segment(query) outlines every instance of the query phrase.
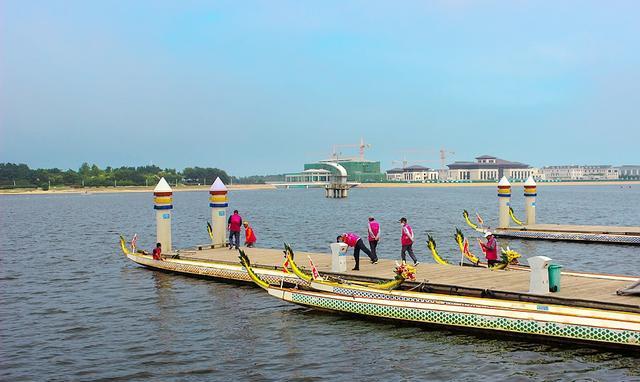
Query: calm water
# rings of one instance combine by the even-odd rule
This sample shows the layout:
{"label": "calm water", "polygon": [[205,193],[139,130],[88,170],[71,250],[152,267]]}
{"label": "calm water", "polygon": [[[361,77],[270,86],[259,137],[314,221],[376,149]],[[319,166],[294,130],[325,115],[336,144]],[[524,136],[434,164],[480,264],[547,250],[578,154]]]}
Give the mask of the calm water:
{"label": "calm water", "polygon": [[[536,344],[370,321],[312,311],[276,300],[255,287],[233,285],[146,270],[123,258],[116,243],[120,232],[129,237],[137,231],[141,247],[151,248],[156,233],[151,194],[97,194],[93,195],[0,196],[0,379],[10,381],[33,380],[236,380],[385,380],[575,380],[640,381],[640,357],[586,348]],[[364,234],[368,214],[376,215],[385,233],[379,248],[381,258],[399,257],[397,219],[406,215],[419,238],[415,251],[421,260],[431,261],[423,242],[428,231],[434,235],[441,253],[453,261],[458,257],[452,237],[455,225],[464,229],[461,210],[477,211],[489,222],[495,222],[498,207],[494,188],[434,189],[355,189],[347,200],[325,200],[322,190],[233,191],[230,208],[236,208],[254,225],[261,246],[280,247],[287,240],[295,249],[327,252],[327,245],[340,232],[351,230]],[[543,222],[583,224],[640,225],[640,188],[600,187],[540,187],[538,202],[538,221]],[[522,241],[514,240],[507,243],[525,255],[546,255],[573,269],[640,275],[640,248],[634,247]],[[205,225],[210,215],[205,192],[187,192],[175,194],[173,237],[175,247],[185,247],[208,241]],[[521,188],[515,188],[513,204],[518,216],[524,217]],[[463,232],[473,238],[469,228]]]}

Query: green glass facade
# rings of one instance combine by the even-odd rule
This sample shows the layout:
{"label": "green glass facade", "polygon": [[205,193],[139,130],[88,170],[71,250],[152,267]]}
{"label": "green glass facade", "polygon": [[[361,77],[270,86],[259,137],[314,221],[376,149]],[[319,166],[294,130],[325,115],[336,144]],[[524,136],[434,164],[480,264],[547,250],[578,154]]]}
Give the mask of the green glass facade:
{"label": "green glass facade", "polygon": [[[348,176],[346,181],[353,182],[365,183],[384,182],[386,179],[386,175],[380,171],[380,161],[339,161],[337,162],[346,169]],[[334,168],[321,162],[309,163],[304,165],[304,170],[315,169],[324,169],[335,172]]]}

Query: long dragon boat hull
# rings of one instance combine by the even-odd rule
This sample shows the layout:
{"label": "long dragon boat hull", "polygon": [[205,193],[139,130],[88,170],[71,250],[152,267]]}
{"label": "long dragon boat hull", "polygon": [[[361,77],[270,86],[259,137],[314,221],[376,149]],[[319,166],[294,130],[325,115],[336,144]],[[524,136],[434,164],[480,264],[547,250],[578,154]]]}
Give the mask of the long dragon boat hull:
{"label": "long dragon boat hull", "polygon": [[[252,279],[249,275],[244,267],[238,263],[234,263],[218,262],[194,259],[182,258],[168,258],[161,260],[155,260],[149,255],[132,252],[122,244],[121,248],[126,257],[130,260],[138,264],[152,269],[215,279],[226,281],[235,281],[253,283]],[[292,274],[276,269],[270,269],[254,267],[254,271],[264,280],[269,283],[275,285],[279,285],[285,283],[296,285],[307,285],[309,283]]]}
{"label": "long dragon boat hull", "polygon": [[[607,347],[640,349],[640,315],[633,313],[610,312],[591,309],[502,301],[491,299],[418,293],[425,296],[415,298],[398,291],[388,294],[373,290],[360,290],[356,293],[347,292],[337,293],[329,291],[312,291],[271,286],[267,288],[269,294],[285,301],[312,308],[328,311],[352,314],[378,319],[388,319],[421,324],[430,324],[490,333],[502,332],[513,335],[532,336],[541,339],[576,342],[587,342]],[[314,282],[311,287],[319,287]]]}

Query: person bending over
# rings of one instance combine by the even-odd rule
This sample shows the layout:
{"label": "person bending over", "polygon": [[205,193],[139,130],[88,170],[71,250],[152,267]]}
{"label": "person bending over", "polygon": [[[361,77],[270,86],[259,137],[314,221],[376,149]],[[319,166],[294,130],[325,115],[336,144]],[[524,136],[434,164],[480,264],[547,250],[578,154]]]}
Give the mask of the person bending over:
{"label": "person bending over", "polygon": [[366,246],[363,241],[359,236],[352,232],[348,232],[341,235],[337,236],[337,242],[342,242],[346,244],[350,247],[354,247],[354,254],[355,266],[352,270],[359,270],[359,264],[360,250],[364,251],[369,257],[374,264],[377,263],[377,258],[373,257],[370,251]]}

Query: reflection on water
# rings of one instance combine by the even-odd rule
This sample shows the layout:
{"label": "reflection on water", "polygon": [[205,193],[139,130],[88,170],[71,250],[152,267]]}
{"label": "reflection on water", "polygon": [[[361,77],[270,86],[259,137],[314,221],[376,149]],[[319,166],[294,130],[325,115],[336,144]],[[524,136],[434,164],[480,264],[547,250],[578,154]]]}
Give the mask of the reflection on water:
{"label": "reflection on water", "polygon": [[[241,378],[255,380],[360,380],[476,380],[484,378],[503,380],[640,380],[638,357],[577,346],[551,345],[385,322],[375,322],[314,311],[278,301],[256,288],[151,271],[131,263],[118,252],[117,235],[138,233],[140,246],[151,249],[156,234],[151,194],[98,194],[87,197],[69,195],[0,197],[0,351],[2,380],[85,380],[108,379],[135,380],[232,380]],[[281,247],[283,241],[291,242],[295,249],[325,252],[338,233],[351,230],[365,235],[367,215],[374,214],[382,226],[383,238],[379,248],[381,258],[399,258],[399,217],[407,216],[417,235],[416,252],[420,260],[431,261],[424,243],[427,231],[433,234],[442,255],[455,262],[459,255],[452,235],[459,226],[474,244],[475,233],[467,229],[461,216],[462,209],[480,213],[488,224],[496,220],[497,202],[494,188],[455,188],[447,189],[355,189],[347,200],[326,200],[320,190],[239,191],[230,193],[231,205],[252,222],[262,247]],[[640,188],[622,189],[614,187],[539,187],[538,218],[541,223],[640,225]],[[518,250],[524,256],[547,255],[570,269],[640,275],[639,247],[505,240],[500,243]],[[210,217],[206,192],[175,193],[173,240],[177,248],[207,242],[206,222]],[[513,205],[517,215],[523,216],[523,198],[515,187]]]}

